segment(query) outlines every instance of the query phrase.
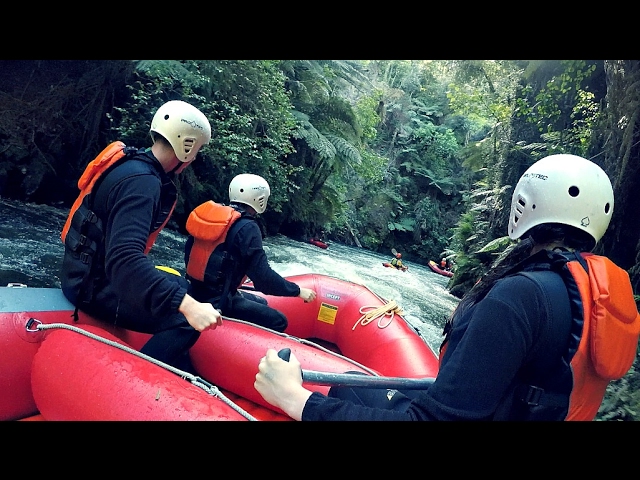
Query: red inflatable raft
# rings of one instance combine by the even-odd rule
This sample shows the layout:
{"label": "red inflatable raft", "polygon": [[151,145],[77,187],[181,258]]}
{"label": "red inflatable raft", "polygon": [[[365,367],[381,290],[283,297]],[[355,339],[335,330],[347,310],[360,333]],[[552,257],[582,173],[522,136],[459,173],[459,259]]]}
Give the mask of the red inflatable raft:
{"label": "red inflatable raft", "polygon": [[455,274],[451,271],[445,270],[440,268],[433,260],[430,260],[428,264],[432,271],[441,275],[449,277],[451,277]]}
{"label": "red inflatable raft", "polygon": [[[255,291],[287,316],[289,324],[285,335],[227,317],[222,326],[203,333],[189,353],[199,377],[175,370],[138,353],[150,335],[133,332],[99,322],[81,312],[78,323],[73,322],[73,308],[58,289],[0,287],[0,405],[0,420],[36,419],[53,420],[291,420],[288,416],[265,402],[253,387],[259,361],[268,348],[291,348],[305,370],[334,373],[357,371],[383,376],[413,378],[435,377],[438,367],[437,357],[413,327],[406,322],[394,301],[387,302],[364,286],[317,274],[291,276],[287,279],[317,291],[317,300],[308,304],[297,298],[267,296]],[[307,388],[324,393],[330,388],[325,385],[307,384]],[[251,283],[242,287],[251,290]]]}
{"label": "red inflatable raft", "polygon": [[328,248],[328,244],[326,244],[326,243],[314,238],[310,238],[312,239],[309,239],[309,243],[310,243],[323,249],[327,249]]}

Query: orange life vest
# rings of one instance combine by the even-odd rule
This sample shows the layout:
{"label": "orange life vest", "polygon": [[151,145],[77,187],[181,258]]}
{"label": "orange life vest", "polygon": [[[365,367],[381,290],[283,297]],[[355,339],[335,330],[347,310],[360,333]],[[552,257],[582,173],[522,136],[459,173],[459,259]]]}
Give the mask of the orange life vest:
{"label": "orange life vest", "polygon": [[[215,301],[219,310],[225,311],[229,294],[232,290],[232,278],[237,278],[235,272],[235,264],[240,260],[241,254],[232,238],[243,227],[239,224],[248,221],[254,221],[253,217],[230,206],[218,204],[212,201],[207,201],[194,209],[187,219],[186,228],[190,235],[185,246],[185,256],[187,276],[191,283],[194,298],[211,300]],[[241,276],[239,283],[233,287],[239,287],[247,278],[246,274]]]}
{"label": "orange life vest", "polygon": [[[141,161],[137,160],[137,149],[125,146],[123,142],[117,141],[107,146],[94,160],[89,163],[78,182],[80,193],[71,208],[61,233],[61,239],[65,248],[62,266],[63,274],[61,278],[62,289],[66,297],[76,306],[83,302],[91,302],[96,286],[104,275],[102,263],[104,255],[104,230],[103,221],[94,211],[93,198],[98,187],[98,182],[103,180],[110,181],[111,177],[106,175],[117,165],[121,165],[123,169],[120,173],[123,177],[142,171],[154,172],[157,167],[152,158],[144,154],[139,155]],[[177,199],[174,184],[163,186],[158,212],[152,222],[144,253],[148,253],[162,228],[166,225],[175,207]],[[128,166],[121,164],[131,162]]]}
{"label": "orange life vest", "polygon": [[[569,347],[576,352],[570,358],[570,366],[573,383],[569,401],[569,408],[565,420],[594,420],[604,397],[609,382],[623,377],[631,367],[635,359],[640,335],[640,315],[637,309],[628,273],[616,265],[606,257],[582,252],[579,259],[571,259],[562,254],[565,259],[566,274],[572,276],[580,298],[571,299],[573,320],[577,325],[582,324],[581,334],[571,340],[576,344]],[[446,337],[440,350],[440,361],[448,347]],[[577,290],[568,286],[567,290],[571,292]],[[551,296],[556,293],[547,291],[547,295]]]}
{"label": "orange life vest", "polygon": [[205,282],[205,273],[210,258],[217,246],[225,242],[229,229],[234,222],[241,217],[241,213],[230,206],[222,205],[208,200],[194,209],[190,214],[186,223],[186,229],[194,240],[186,267],[188,276],[201,282]]}
{"label": "orange life vest", "polygon": [[[110,144],[93,160],[88,164],[78,182],[78,186],[80,193],[72,206],[61,233],[61,241],[65,243],[74,216],[85,199],[92,191],[98,179],[111,167],[137,150],[132,147],[127,147],[122,141],[115,141]],[[170,218],[176,204],[174,201],[173,207],[161,225],[152,232],[151,232],[146,244],[145,253],[149,252],[161,230],[162,230]]]}
{"label": "orange life vest", "polygon": [[606,257],[586,253],[581,254],[588,267],[588,273],[578,261],[568,261],[567,266],[575,279],[582,299],[584,326],[578,349],[571,362],[573,385],[567,420],[592,420],[597,414],[609,382],[623,377],[628,371],[635,360],[640,332],[640,316],[636,306],[628,273],[616,265]]}

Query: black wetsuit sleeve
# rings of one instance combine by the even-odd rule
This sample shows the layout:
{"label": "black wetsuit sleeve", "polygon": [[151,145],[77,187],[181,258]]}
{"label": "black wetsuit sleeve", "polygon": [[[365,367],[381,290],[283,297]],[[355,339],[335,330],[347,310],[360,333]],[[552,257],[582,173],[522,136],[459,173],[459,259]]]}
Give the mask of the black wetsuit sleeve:
{"label": "black wetsuit sleeve", "polygon": [[151,173],[128,177],[117,183],[110,191],[107,206],[108,217],[105,230],[105,271],[109,281],[122,300],[132,305],[138,305],[153,316],[162,316],[176,312],[186,293],[186,289],[168,279],[158,270],[144,253],[152,224],[156,207],[159,203],[161,186],[159,179]]}
{"label": "black wetsuit sleeve", "polygon": [[296,284],[287,280],[273,270],[269,263],[268,259],[263,247],[261,230],[256,222],[251,221],[242,226],[238,232],[237,239],[245,267],[246,274],[251,280],[257,290],[265,294],[278,296],[293,297],[300,295],[300,287]]}
{"label": "black wetsuit sleeve", "polygon": [[541,333],[541,326],[547,322],[542,294],[532,281],[524,277],[516,276],[499,281],[484,299],[454,323],[453,330],[436,379],[432,386],[414,399],[406,410],[401,412],[362,406],[314,393],[305,404],[302,420],[490,420]]}
{"label": "black wetsuit sleeve", "polygon": [[400,421],[423,420],[427,418],[418,418],[408,411],[404,412],[369,407],[361,405],[356,405],[351,402],[325,396],[315,391],[308,399],[303,410],[302,417],[303,421]]}

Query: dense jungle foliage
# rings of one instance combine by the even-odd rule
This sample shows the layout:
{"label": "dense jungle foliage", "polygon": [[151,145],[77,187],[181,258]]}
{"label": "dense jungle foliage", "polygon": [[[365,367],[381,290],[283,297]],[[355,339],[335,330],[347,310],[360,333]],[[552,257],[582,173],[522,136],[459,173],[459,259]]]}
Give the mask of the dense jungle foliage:
{"label": "dense jungle foliage", "polygon": [[[640,222],[636,221],[640,200],[633,190],[640,182],[640,82],[640,60],[556,60],[552,61],[456,60],[415,61],[409,60],[0,60],[0,196],[31,202],[70,206],[78,192],[76,183],[86,165],[113,139],[140,147],[150,145],[149,124],[155,110],[167,100],[183,99],[199,107],[211,121],[214,138],[201,152],[197,161],[179,177],[180,201],[170,228],[181,230],[191,209],[208,199],[226,203],[228,182],[238,173],[249,172],[265,176],[273,192],[263,217],[268,234],[280,233],[302,241],[312,236],[387,253],[393,248],[403,253],[403,261],[424,263],[446,257],[455,263],[455,274],[448,285],[452,293],[461,297],[511,243],[505,233],[512,190],[523,171],[541,157],[555,153],[574,153],[593,160],[608,173],[614,186],[615,204],[611,225],[595,252],[606,255],[629,272],[636,295],[640,290]],[[635,368],[624,378],[610,385],[599,419],[637,419],[640,393]]]}

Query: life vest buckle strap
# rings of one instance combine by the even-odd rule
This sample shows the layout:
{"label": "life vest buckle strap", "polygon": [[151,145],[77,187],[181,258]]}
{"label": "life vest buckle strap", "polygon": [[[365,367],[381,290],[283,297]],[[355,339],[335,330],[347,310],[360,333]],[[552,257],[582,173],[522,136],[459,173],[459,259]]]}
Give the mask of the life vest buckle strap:
{"label": "life vest buckle strap", "polygon": [[82,254],[81,252],[79,257],[83,264],[89,264],[91,261],[91,256],[88,254],[84,252]]}
{"label": "life vest buckle strap", "polygon": [[94,224],[98,221],[98,217],[97,216],[93,211],[89,210],[88,209],[85,219],[85,223],[89,223]]}
{"label": "life vest buckle strap", "polygon": [[536,406],[540,405],[540,399],[544,393],[544,389],[535,386],[529,385],[522,399],[527,405],[532,406]]}

